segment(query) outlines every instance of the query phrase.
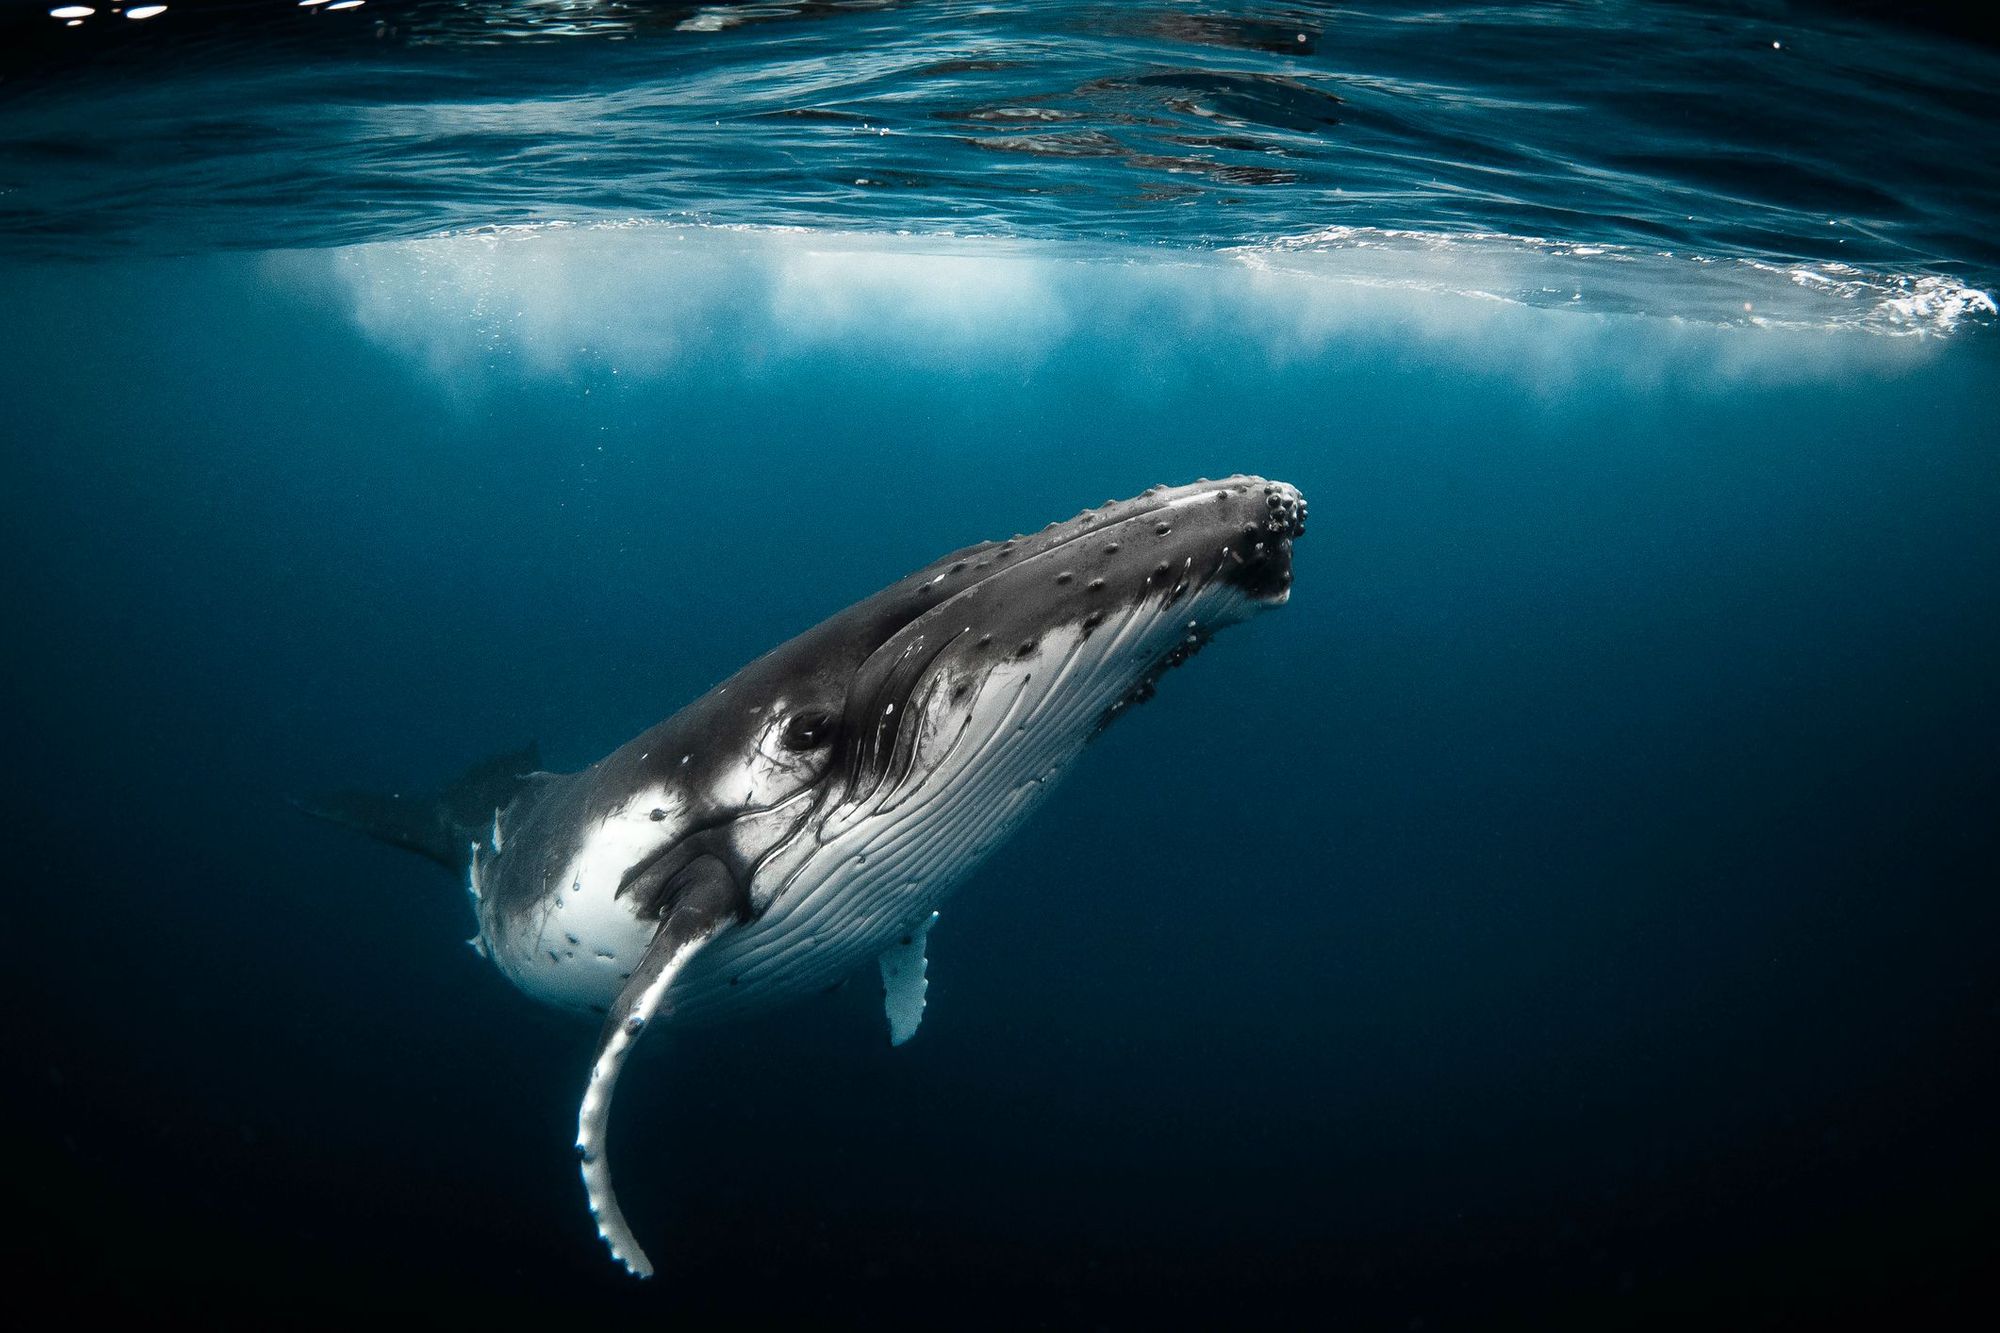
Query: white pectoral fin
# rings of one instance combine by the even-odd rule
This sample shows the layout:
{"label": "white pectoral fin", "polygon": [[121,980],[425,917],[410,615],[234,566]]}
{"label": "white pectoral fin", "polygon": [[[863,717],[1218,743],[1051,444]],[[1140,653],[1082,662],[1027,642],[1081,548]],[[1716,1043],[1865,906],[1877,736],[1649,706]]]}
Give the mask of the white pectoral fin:
{"label": "white pectoral fin", "polygon": [[909,1040],[917,1030],[923,1015],[928,984],[926,950],[928,934],[939,915],[934,911],[922,923],[905,934],[900,941],[883,952],[878,959],[884,991],[885,1007],[891,1044],[899,1046]]}
{"label": "white pectoral fin", "polygon": [[704,857],[676,878],[686,882],[670,886],[674,903],[615,1002],[600,1035],[588,1085],[580,1105],[576,1146],[591,1214],[612,1254],[636,1277],[651,1277],[654,1267],[628,1227],[613,1191],[606,1141],[611,1098],[626,1057],[659,1008],[675,977],[697,952],[737,920],[738,893],[733,880],[719,862]]}

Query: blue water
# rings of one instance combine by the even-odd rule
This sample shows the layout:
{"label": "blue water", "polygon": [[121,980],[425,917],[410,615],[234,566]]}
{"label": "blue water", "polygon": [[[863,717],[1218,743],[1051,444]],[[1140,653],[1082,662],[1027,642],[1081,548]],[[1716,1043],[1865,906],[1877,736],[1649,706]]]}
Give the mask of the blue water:
{"label": "blue water", "polygon": [[[1964,1322],[1994,1256],[2000,587],[1994,50],[1920,6],[1000,4],[367,4],[346,10],[246,0],[132,19],[105,4],[72,29],[41,5],[0,5],[0,521],[12,941],[7,1051],[25,1268],[79,1310],[315,1324],[374,1318],[642,1320],[686,1326],[1665,1328]],[[593,1032],[518,995],[468,950],[464,895],[430,864],[298,816],[287,797],[339,785],[418,789],[531,737],[556,769],[586,765],[792,633],[945,551],[1147,487],[1240,469],[1293,481],[1313,502],[1291,604],[1225,635],[1104,736],[1044,810],[943,911],[922,1032],[891,1051],[874,979],[739,1025],[650,1035],[618,1098],[620,1195],[662,1275],[636,1285],[602,1255],[567,1150]]]}

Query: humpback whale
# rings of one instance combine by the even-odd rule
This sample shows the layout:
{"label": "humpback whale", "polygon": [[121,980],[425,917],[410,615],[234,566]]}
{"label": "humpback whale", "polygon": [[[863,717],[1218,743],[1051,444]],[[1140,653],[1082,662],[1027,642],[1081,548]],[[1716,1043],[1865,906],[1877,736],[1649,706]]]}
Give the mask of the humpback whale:
{"label": "humpback whale", "polygon": [[1307,503],[1293,486],[1239,474],[1113,501],[1032,534],[974,545],[945,556],[768,652],[673,715],[578,773],[542,773],[532,749],[483,762],[433,797],[408,800],[345,791],[302,803],[306,809],[430,857],[461,877],[478,924],[471,945],[521,991],[552,1004],[604,1017],[578,1113],[576,1144],[590,1213],[613,1256],[640,1278],[653,1273],[615,1198],[605,1138],[612,1095],[627,1055],[655,1021],[710,1021],[825,989],[874,961],[882,982],[890,1041],[908,1041],[925,1010],[927,937],[946,897],[1035,807],[1098,732],[1151,695],[1161,674],[1187,660],[1221,629],[1288,600]]}

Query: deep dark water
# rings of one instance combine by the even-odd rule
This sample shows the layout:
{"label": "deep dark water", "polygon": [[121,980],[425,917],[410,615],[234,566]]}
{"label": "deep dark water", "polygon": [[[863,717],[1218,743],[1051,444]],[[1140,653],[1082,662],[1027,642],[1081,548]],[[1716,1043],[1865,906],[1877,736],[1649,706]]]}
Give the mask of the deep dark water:
{"label": "deep dark water", "polygon": [[[679,329],[672,358],[620,331],[650,292],[458,347],[459,325],[426,307],[371,319],[330,256],[14,268],[0,319],[13,464],[4,504],[15,983],[9,1050],[35,1279],[87,1308],[251,1318],[630,1316],[687,1325],[1130,1326],[1308,1316],[1361,1327],[1812,1327],[1960,1313],[1992,1257],[1996,743],[2000,469],[1991,446],[1991,339],[1920,343],[1512,311],[1470,326],[1454,305],[1426,338],[1343,325],[1310,346],[1282,321],[1207,314],[1199,276],[1139,291],[1117,265],[1071,275],[1086,322],[1008,305],[991,325],[792,323],[726,293]],[[655,1037],[622,1092],[614,1133],[623,1196],[663,1275],[642,1288],[617,1273],[590,1232],[567,1146],[591,1033],[520,999],[470,953],[460,892],[423,862],[296,818],[286,794],[350,780],[419,786],[531,735],[565,768],[593,759],[790,632],[943,550],[1165,481],[1240,469],[1297,482],[1314,506],[1292,605],[1225,636],[1105,738],[1046,811],[943,913],[923,1033],[890,1051],[873,981],[750,1024]]]}

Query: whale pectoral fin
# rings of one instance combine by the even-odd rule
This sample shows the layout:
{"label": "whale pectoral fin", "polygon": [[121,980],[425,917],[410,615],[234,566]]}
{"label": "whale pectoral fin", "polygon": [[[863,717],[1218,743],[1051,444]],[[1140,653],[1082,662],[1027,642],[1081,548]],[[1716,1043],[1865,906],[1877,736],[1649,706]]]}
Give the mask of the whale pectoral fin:
{"label": "whale pectoral fin", "polygon": [[608,1119],[613,1092],[627,1055],[654,1016],[676,976],[696,953],[739,919],[742,896],[731,874],[717,860],[704,856],[679,873],[662,898],[671,904],[639,963],[612,1006],[598,1042],[589,1082],[579,1109],[577,1144],[590,1211],[612,1253],[635,1277],[650,1277],[653,1267],[627,1225],[613,1190],[606,1146]]}
{"label": "whale pectoral fin", "polygon": [[933,911],[922,923],[905,934],[898,943],[883,951],[878,960],[884,990],[885,1006],[891,1044],[899,1047],[914,1035],[922,1019],[928,985],[926,951],[928,934],[939,915]]}

